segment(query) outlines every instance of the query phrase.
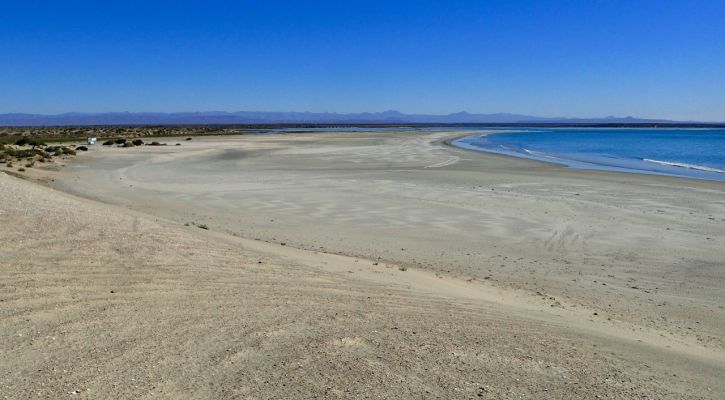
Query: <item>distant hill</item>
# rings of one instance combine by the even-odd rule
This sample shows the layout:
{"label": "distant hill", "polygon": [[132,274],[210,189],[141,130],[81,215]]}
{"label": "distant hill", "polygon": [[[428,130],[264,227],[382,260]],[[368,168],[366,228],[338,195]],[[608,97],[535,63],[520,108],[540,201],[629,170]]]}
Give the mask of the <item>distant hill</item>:
{"label": "distant hill", "polygon": [[444,115],[406,114],[392,110],[375,113],[351,113],[347,114],[300,112],[261,112],[255,111],[221,112],[216,111],[204,112],[156,113],[151,112],[77,113],[69,113],[54,115],[28,114],[17,113],[11,114],[0,114],[0,126],[52,126],[75,125],[198,125],[227,124],[322,124],[336,123],[347,124],[399,124],[409,123],[432,124],[479,123],[486,124],[503,123],[602,124],[674,123],[674,121],[628,117],[582,118],[548,118],[506,113],[486,114],[475,114],[461,112]]}

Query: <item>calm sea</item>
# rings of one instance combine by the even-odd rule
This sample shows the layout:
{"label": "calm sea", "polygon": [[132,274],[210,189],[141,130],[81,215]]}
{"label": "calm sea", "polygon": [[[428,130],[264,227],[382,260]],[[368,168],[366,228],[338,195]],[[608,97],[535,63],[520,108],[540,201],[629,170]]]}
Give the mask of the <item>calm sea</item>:
{"label": "calm sea", "polygon": [[599,129],[532,129],[511,133],[498,133],[486,135],[472,135],[456,140],[453,144],[462,147],[563,164],[576,168],[609,170],[660,174],[725,181],[725,129]]}

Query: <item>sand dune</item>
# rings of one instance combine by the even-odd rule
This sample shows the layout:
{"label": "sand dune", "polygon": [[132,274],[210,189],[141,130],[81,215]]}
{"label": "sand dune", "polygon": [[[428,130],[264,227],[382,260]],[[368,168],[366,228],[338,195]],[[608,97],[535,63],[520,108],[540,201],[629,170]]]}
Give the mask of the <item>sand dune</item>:
{"label": "sand dune", "polygon": [[[414,134],[366,133],[205,138],[162,148],[122,149],[94,148],[58,171],[30,171],[60,191],[0,174],[0,301],[1,330],[0,394],[9,398],[56,397],[297,398],[720,398],[724,391],[725,287],[722,183],[573,170],[544,164],[470,152],[443,145],[449,133]],[[207,231],[190,223],[209,225]]]}

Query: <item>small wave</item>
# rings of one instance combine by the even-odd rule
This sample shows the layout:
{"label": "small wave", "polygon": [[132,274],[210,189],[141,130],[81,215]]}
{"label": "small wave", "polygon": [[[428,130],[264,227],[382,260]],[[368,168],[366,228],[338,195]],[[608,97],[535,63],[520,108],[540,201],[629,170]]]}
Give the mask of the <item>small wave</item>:
{"label": "small wave", "polygon": [[532,150],[524,148],[522,148],[523,151],[529,154],[536,156],[549,156],[548,154],[541,152],[539,152]]}
{"label": "small wave", "polygon": [[643,161],[657,164],[675,167],[690,169],[698,170],[702,171],[720,173],[725,173],[725,170],[711,167],[697,165],[684,163],[664,161],[657,160],[651,159],[643,159]]}
{"label": "small wave", "polygon": [[543,152],[540,152],[524,148],[522,148],[523,151],[528,154],[534,157],[539,158],[547,158],[551,159],[564,161],[568,161],[567,159],[555,156],[551,154]]}
{"label": "small wave", "polygon": [[[499,146],[502,150],[511,152],[520,153],[522,149],[518,147],[513,146],[509,146],[505,145],[501,144],[503,145],[499,145]],[[524,151],[526,150],[524,149],[523,149]]]}

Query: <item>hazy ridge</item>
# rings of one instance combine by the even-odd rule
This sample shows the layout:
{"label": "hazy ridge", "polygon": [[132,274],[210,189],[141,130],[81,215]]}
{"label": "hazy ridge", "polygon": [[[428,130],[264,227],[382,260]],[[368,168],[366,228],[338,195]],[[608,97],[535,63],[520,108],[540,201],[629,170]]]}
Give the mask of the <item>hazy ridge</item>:
{"label": "hazy ridge", "polygon": [[694,121],[677,121],[628,117],[578,118],[549,118],[507,113],[477,114],[462,112],[443,115],[415,114],[405,114],[398,111],[391,110],[377,113],[350,113],[276,112],[245,111],[233,112],[212,111],[208,112],[185,112],[171,113],[137,112],[85,113],[67,113],[54,115],[15,113],[0,114],[0,126],[91,125],[148,125],[209,124],[323,123],[443,123],[597,123],[623,123],[627,124],[646,123],[661,123],[692,122]]}

